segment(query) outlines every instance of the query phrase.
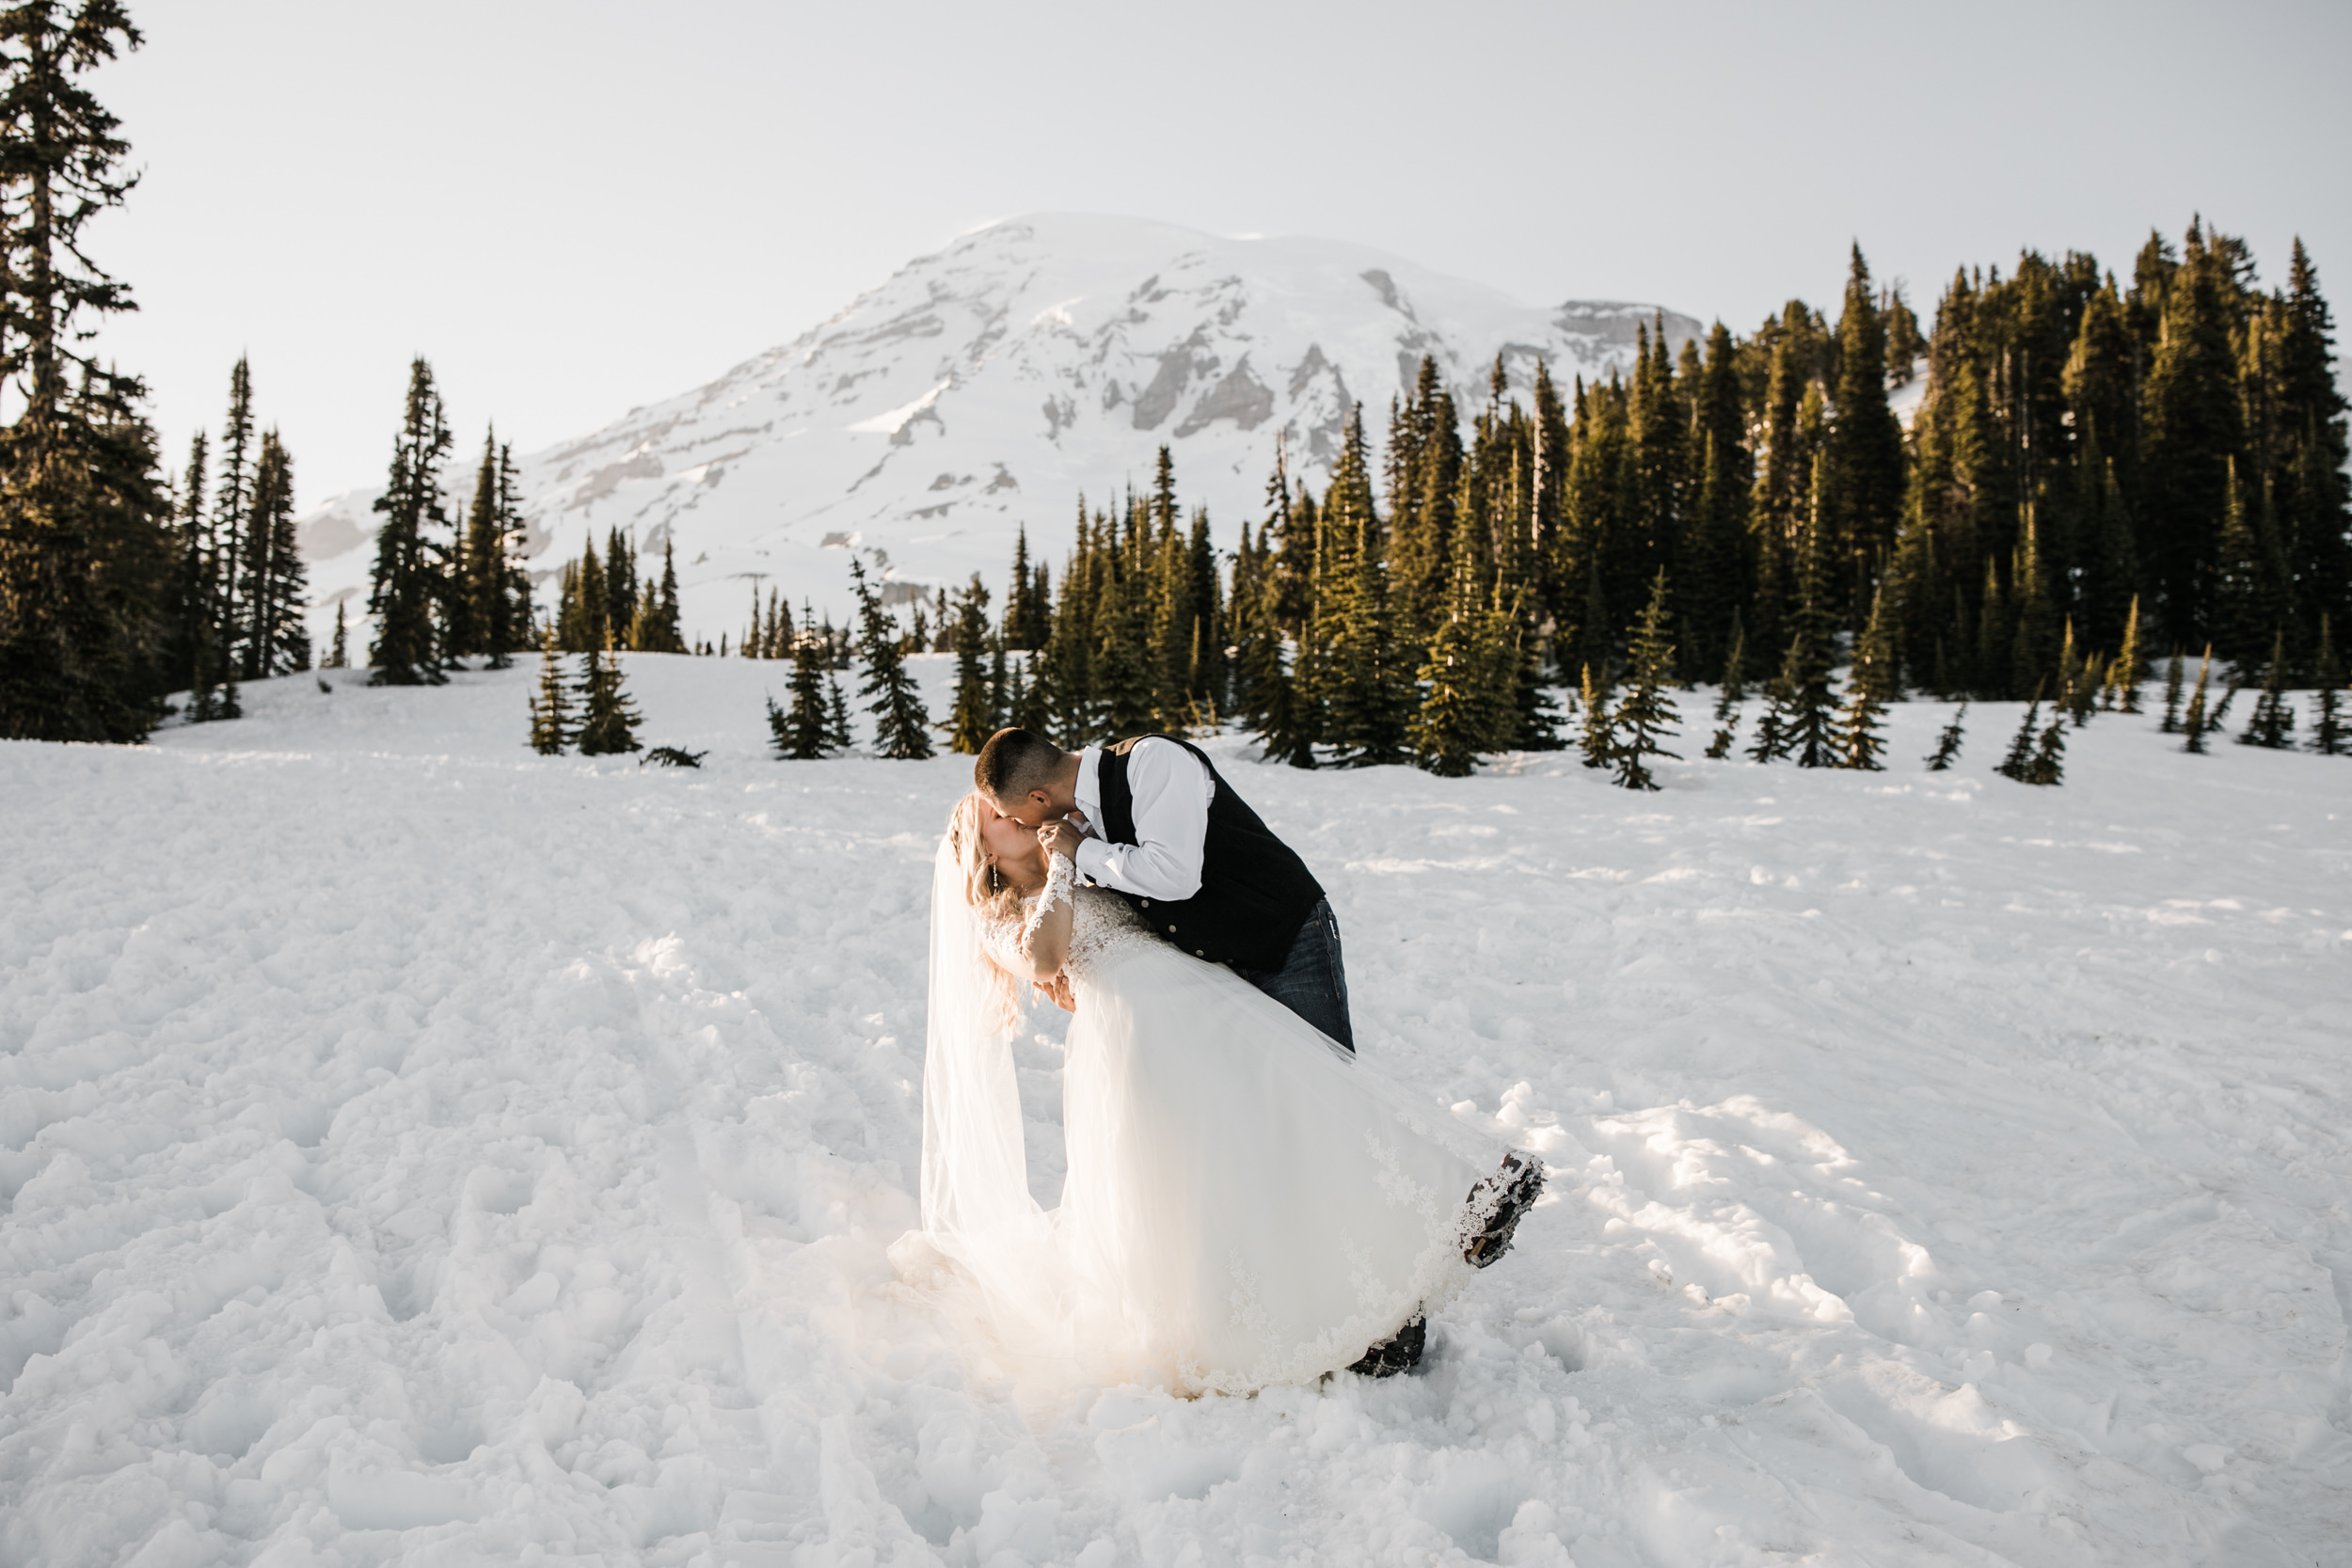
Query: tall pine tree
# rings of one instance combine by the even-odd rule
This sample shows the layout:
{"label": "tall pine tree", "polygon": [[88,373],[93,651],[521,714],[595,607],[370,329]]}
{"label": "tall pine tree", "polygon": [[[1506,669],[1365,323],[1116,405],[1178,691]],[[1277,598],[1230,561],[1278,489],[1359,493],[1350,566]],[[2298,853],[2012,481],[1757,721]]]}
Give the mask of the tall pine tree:
{"label": "tall pine tree", "polygon": [[447,679],[442,670],[443,634],[453,543],[442,534],[449,523],[438,471],[453,441],[429,364],[420,356],[412,363],[402,424],[396,439],[386,491],[373,504],[381,515],[369,607],[377,630],[370,657],[374,685],[440,684]]}

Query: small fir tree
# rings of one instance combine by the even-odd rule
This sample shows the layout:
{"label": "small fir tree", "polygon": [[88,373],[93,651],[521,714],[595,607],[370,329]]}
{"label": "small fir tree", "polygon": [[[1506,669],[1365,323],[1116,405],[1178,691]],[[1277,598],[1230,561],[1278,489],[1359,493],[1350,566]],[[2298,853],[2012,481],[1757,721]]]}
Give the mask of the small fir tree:
{"label": "small fir tree", "polygon": [[555,634],[551,626],[543,633],[541,661],[536,689],[531,699],[531,747],[542,755],[561,754],[573,738],[571,693],[561,665]]}
{"label": "small fir tree", "polygon": [[953,626],[957,674],[947,727],[950,750],[956,753],[976,755],[996,728],[996,704],[983,659],[989,639],[988,594],[977,571],[957,600]]}
{"label": "small fir tree", "polygon": [[1663,624],[1668,610],[1667,576],[1661,568],[1655,578],[1649,601],[1634,631],[1629,654],[1630,685],[1613,713],[1615,782],[1621,787],[1646,791],[1660,788],[1643,759],[1650,754],[1679,760],[1659,741],[1677,733],[1678,712],[1667,692],[1673,682],[1674,645],[1667,641]]}
{"label": "small fir tree", "polygon": [[1994,769],[1995,773],[2020,783],[2029,783],[2035,747],[2041,736],[2040,716],[2042,689],[2038,688],[2003,760]]}
{"label": "small fir tree", "polygon": [[1744,675],[1745,651],[1744,630],[1739,610],[1734,608],[1725,664],[1714,717],[1719,721],[1731,720],[1745,696]]}
{"label": "small fir tree", "polygon": [[336,618],[331,640],[327,667],[337,669],[348,669],[348,633],[344,601],[339,598],[336,604]]}
{"label": "small fir tree", "polygon": [[2208,644],[2200,669],[2192,696],[2181,726],[2186,737],[2184,749],[2190,753],[2201,754],[2205,752],[2204,736],[2209,726],[2206,699],[2211,662],[2211,648]]}
{"label": "small fir tree", "polygon": [[2282,630],[2274,632],[2274,641],[2265,680],[2246,730],[2240,735],[2238,743],[2270,749],[2288,749],[2292,744],[2290,736],[2295,715],[2284,695],[2285,658]]}
{"label": "small fir tree", "polygon": [[2024,783],[2041,786],[2054,786],[2062,783],[2066,722],[2064,710],[2054,705],[2050,721],[2041,733],[2036,750],[2025,767]]}
{"label": "small fir tree", "polygon": [[2102,681],[2099,661],[2095,653],[2085,652],[2072,684],[2072,697],[2068,705],[2071,719],[2075,728],[2086,727],[2097,707]]}
{"label": "small fir tree", "polygon": [[637,752],[643,748],[635,735],[642,719],[626,690],[616,651],[611,648],[583,656],[580,687],[582,712],[577,738],[578,749],[582,755],[614,754]]}
{"label": "small fir tree", "polygon": [[[769,707],[771,726],[779,757],[809,761],[822,757],[828,749],[828,707],[822,655],[814,633],[804,632],[794,640],[790,686],[791,705],[788,714],[780,712],[771,701]],[[803,622],[807,621],[807,607],[804,602]]]}
{"label": "small fir tree", "polygon": [[1579,746],[1584,767],[1596,769],[1614,764],[1616,743],[1611,711],[1612,687],[1604,666],[1599,673],[1589,661],[1583,666],[1580,690],[1582,712]]}
{"label": "small fir tree", "polygon": [[1490,747],[1499,721],[1484,611],[1477,606],[1474,576],[1467,560],[1456,563],[1449,604],[1417,677],[1423,693],[1413,722],[1412,739],[1418,766],[1441,777],[1462,777],[1472,773],[1479,753]]}
{"label": "small fir tree", "polygon": [[2179,733],[2185,670],[2185,663],[2181,650],[2176,647],[2168,663],[2166,684],[2164,715],[2160,728],[2162,734]]}
{"label": "small fir tree", "polygon": [[1883,588],[1874,595],[1871,614],[1854,653],[1846,702],[1837,718],[1835,730],[1836,766],[1848,769],[1883,770],[1879,758],[1885,746],[1881,733],[1887,704],[1900,695],[1892,638],[1887,624]]}
{"label": "small fir tree", "polygon": [[860,620],[859,649],[866,666],[860,690],[877,722],[876,742],[880,755],[896,760],[920,760],[933,755],[930,721],[911,673],[906,670],[897,629],[867,581],[862,563],[852,555],[850,564]]}
{"label": "small fir tree", "polygon": [[1941,733],[1936,749],[1926,760],[1929,771],[1947,771],[1960,756],[1963,738],[1963,725],[1968,705],[1966,700],[1963,699],[1951,721]]}
{"label": "small fir tree", "polygon": [[2139,598],[2136,594],[2131,600],[2120,652],[2111,668],[2111,679],[2119,689],[2121,711],[2130,715],[2141,712],[2139,687],[2145,676],[2140,642]]}

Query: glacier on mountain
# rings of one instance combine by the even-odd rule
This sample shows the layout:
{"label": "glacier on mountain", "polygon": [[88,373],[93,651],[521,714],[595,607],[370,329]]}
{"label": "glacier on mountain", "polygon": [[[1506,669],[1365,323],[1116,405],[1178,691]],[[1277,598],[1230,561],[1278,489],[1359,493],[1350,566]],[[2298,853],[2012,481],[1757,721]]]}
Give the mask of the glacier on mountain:
{"label": "glacier on mountain", "polygon": [[[675,545],[690,634],[711,636],[741,623],[750,594],[774,588],[840,612],[847,603],[844,546],[861,550],[898,601],[978,573],[999,589],[1017,526],[1026,526],[1034,557],[1054,562],[1068,545],[1078,497],[1099,506],[1150,479],[1157,447],[1171,447],[1184,500],[1208,506],[1221,545],[1233,544],[1241,519],[1258,517],[1279,440],[1296,475],[1317,483],[1336,453],[1348,409],[1360,401],[1376,440],[1387,400],[1406,388],[1428,354],[1466,411],[1483,404],[1495,362],[1523,395],[1540,360],[1563,385],[1629,365],[1639,325],[1661,324],[1671,347],[1704,330],[1699,321],[1644,304],[1574,301],[1539,309],[1362,245],[1311,238],[1225,238],[1162,223],[1102,215],[1038,214],[990,225],[916,261],[796,341],[752,357],[711,383],[522,459],[533,569],[543,576],[616,526],[651,552]],[[363,606],[375,491],[339,496],[306,518],[303,538],[317,599],[312,633],[322,637],[339,598]],[[461,440],[450,489],[466,495],[472,453]]]}

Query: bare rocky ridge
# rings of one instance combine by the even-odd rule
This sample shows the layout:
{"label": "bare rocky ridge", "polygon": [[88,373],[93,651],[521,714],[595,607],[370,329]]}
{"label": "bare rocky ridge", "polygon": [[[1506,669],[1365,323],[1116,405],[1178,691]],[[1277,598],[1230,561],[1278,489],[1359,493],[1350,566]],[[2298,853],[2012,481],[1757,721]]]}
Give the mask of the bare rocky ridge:
{"label": "bare rocky ridge", "polygon": [[[845,596],[842,546],[866,551],[898,599],[980,571],[994,584],[1023,523],[1041,560],[1059,558],[1079,494],[1098,503],[1148,478],[1156,446],[1172,446],[1186,501],[1208,504],[1222,541],[1258,513],[1278,441],[1287,442],[1294,470],[1315,483],[1335,453],[1348,408],[1360,399],[1376,435],[1387,404],[1431,354],[1467,409],[1481,404],[1495,357],[1523,392],[1542,360],[1564,384],[1629,364],[1637,325],[1661,317],[1655,306],[1579,300],[1538,309],[1364,246],[1315,239],[1228,239],[1147,220],[1042,214],[992,225],[916,261],[796,341],[751,358],[713,382],[523,459],[534,557],[547,571],[612,527],[633,530],[644,547],[676,546],[690,630],[711,635],[740,621],[754,584],[839,605]],[[303,534],[325,617],[339,595],[364,592],[373,493],[348,493],[311,515]],[[1662,312],[1670,344],[1701,332],[1697,320]]]}

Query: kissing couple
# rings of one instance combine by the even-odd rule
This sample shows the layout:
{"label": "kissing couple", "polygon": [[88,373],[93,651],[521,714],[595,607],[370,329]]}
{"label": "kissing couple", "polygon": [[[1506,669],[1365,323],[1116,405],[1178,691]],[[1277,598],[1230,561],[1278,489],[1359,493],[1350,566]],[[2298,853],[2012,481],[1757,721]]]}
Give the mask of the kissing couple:
{"label": "kissing couple", "polygon": [[[902,1275],[956,1281],[978,1306],[968,1315],[1008,1369],[1045,1368],[1098,1386],[1134,1382],[1184,1395],[1237,1394],[1343,1370],[1385,1377],[1420,1361],[1428,1317],[1504,1253],[1545,1178],[1536,1159],[1491,1141],[1392,1083],[1355,1055],[1338,926],[1319,882],[1195,745],[1157,734],[1073,753],[1017,727],[995,733],[976,759],[974,791],[956,804],[934,860],[920,1230],[891,1250]],[[1032,986],[1073,1011],[1062,1077],[1067,1173],[1059,1206],[1047,1212],[1031,1196],[1011,1041]]]}

